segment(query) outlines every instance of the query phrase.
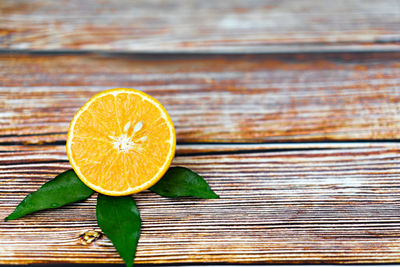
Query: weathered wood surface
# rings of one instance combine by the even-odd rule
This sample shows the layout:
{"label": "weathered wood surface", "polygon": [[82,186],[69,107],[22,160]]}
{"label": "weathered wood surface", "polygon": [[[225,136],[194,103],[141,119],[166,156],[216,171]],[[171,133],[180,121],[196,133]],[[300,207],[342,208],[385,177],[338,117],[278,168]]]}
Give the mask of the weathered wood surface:
{"label": "weathered wood surface", "polygon": [[145,91],[159,99],[171,114],[176,127],[178,142],[272,142],[329,140],[400,139],[400,90],[400,53],[383,53],[379,54],[323,54],[224,56],[182,56],[98,55],[94,54],[72,55],[0,55],[0,142],[50,143],[64,141],[69,123],[77,109],[96,92],[113,87],[131,87]]}
{"label": "weathered wood surface", "polygon": [[[0,1],[0,220],[6,217],[25,196],[59,173],[70,168],[65,151],[65,137],[70,120],[79,107],[94,93],[108,88],[129,87],[140,89],[158,98],[167,108],[177,129],[178,145],[174,165],[186,166],[200,173],[222,198],[214,200],[184,199],[176,200],[162,198],[148,191],[135,195],[144,222],[136,262],[149,264],[160,263],[400,263],[400,189],[398,185],[400,174],[400,90],[400,3],[395,0],[291,1],[253,0],[243,1],[159,0],[121,1],[95,0],[88,2],[74,0],[59,2],[44,0]],[[0,223],[0,263],[11,264],[38,263],[122,263],[110,241],[104,235],[90,243],[84,242],[83,235],[99,230],[95,216],[95,195],[86,201],[55,210],[39,212],[19,220]],[[328,51],[394,51],[389,53],[325,53]]]}
{"label": "weathered wood surface", "polygon": [[399,2],[395,0],[368,0],[314,1],[305,0],[297,1],[267,1],[257,0],[235,1],[174,0],[110,1],[101,0],[87,1],[69,0],[61,4],[57,1],[44,0],[28,1],[2,0],[0,4],[0,48],[22,50],[28,49],[39,50],[102,50],[148,52],[264,52],[347,50],[399,50],[400,28],[400,11]]}
{"label": "weathered wood surface", "polygon": [[[398,185],[400,154],[400,143],[373,143],[368,146],[363,143],[354,143],[352,148],[335,147],[332,143],[330,149],[304,150],[299,146],[283,151],[272,151],[238,154],[231,152],[253,149],[252,145],[246,149],[244,145],[231,145],[231,151],[222,155],[178,156],[172,164],[190,167],[204,176],[211,186],[222,198],[214,200],[184,199],[179,200],[165,199],[147,191],[135,195],[143,220],[143,228],[136,259],[138,263],[183,263],[212,262],[253,263],[329,263],[334,262],[357,263],[400,262],[400,220],[399,205],[400,189]],[[98,230],[95,217],[95,196],[86,201],[56,210],[40,212],[15,221],[2,222],[0,228],[0,263],[72,262],[89,263],[122,263],[108,239],[104,237],[86,245],[80,236],[90,230]],[[37,146],[35,151],[23,151],[18,146],[1,148],[0,159],[0,219],[6,217],[23,197],[60,172],[70,168],[63,146]]]}

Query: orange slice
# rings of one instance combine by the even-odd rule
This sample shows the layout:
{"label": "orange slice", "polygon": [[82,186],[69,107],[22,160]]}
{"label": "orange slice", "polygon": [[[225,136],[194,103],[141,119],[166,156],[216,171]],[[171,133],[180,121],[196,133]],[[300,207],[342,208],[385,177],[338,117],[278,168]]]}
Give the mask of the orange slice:
{"label": "orange slice", "polygon": [[87,186],[100,193],[113,196],[129,195],[147,189],[156,183],[168,169],[174,156],[176,145],[175,131],[172,121],[164,107],[154,98],[140,91],[132,89],[119,88],[105,91],[95,95],[76,113],[69,127],[67,142],[67,152],[70,163],[78,176]]}

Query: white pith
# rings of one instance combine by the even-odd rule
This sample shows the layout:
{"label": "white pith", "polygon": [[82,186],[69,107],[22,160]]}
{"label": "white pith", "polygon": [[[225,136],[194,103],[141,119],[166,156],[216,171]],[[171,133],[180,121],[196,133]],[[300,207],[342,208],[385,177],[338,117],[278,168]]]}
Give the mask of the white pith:
{"label": "white pith", "polygon": [[142,121],[139,122],[135,124],[133,131],[131,135],[128,134],[131,124],[130,120],[124,127],[124,134],[123,132],[120,136],[114,137],[116,136],[109,136],[109,137],[112,141],[114,148],[119,152],[128,152],[133,149],[135,145],[138,145],[147,140],[147,136],[144,136],[138,139],[135,138],[135,134],[141,130],[143,126],[143,125]]}

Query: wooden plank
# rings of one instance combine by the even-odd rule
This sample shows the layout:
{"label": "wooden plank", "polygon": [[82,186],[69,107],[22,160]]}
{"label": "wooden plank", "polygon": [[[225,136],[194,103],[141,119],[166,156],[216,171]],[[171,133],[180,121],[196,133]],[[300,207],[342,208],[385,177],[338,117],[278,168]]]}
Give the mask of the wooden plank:
{"label": "wooden plank", "polygon": [[0,55],[0,142],[41,143],[64,142],[69,123],[76,111],[91,96],[101,90],[118,87],[130,87],[139,89],[151,94],[164,104],[172,117],[177,130],[178,142],[281,142],[327,140],[400,139],[400,104],[400,72],[400,53],[381,53],[377,54],[325,54],[218,56],[132,55],[98,55],[94,54],[64,55],[18,54]]}
{"label": "wooden plank", "polygon": [[[250,263],[386,263],[400,262],[400,216],[398,209],[400,190],[398,185],[400,152],[400,143],[370,145],[363,147],[362,143],[358,147],[323,150],[302,150],[298,146],[291,150],[235,154],[192,156],[178,156],[172,164],[189,167],[201,174],[222,198],[214,200],[184,199],[177,200],[161,198],[148,191],[135,195],[143,220],[143,229],[137,255],[137,263],[199,263],[203,262]],[[90,230],[98,230],[95,217],[95,196],[86,201],[56,210],[40,212],[16,221],[0,222],[0,263],[65,263],[121,263],[109,240],[103,237],[89,244],[83,243],[81,235]],[[65,156],[59,153],[63,148],[51,148],[47,151],[45,145],[34,151],[3,151],[0,155],[0,218],[4,218],[28,192],[35,190],[44,182],[70,167]],[[231,150],[243,150],[243,145],[232,145]]]}
{"label": "wooden plank", "polygon": [[87,2],[76,0],[69,0],[61,5],[57,2],[48,0],[25,1],[2,0],[0,4],[0,48],[19,50],[29,49],[36,50],[103,50],[145,52],[282,52],[341,50],[399,50],[398,42],[400,38],[400,8],[397,0],[368,1],[358,0],[334,1],[317,1],[305,0],[297,1],[249,0],[245,1],[163,0],[120,1],[98,0]]}

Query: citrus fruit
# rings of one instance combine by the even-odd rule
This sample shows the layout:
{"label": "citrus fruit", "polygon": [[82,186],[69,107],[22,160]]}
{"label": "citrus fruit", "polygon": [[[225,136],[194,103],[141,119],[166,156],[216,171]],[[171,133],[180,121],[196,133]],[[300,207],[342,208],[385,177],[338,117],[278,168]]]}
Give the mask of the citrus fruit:
{"label": "citrus fruit", "polygon": [[168,169],[174,156],[176,145],[175,131],[171,119],[162,104],[152,97],[138,90],[121,88],[101,92],[93,96],[76,114],[72,120],[69,128],[67,140],[67,152],[70,163],[78,176],[87,186],[100,193],[113,196],[129,195],[147,189],[156,183]]}

